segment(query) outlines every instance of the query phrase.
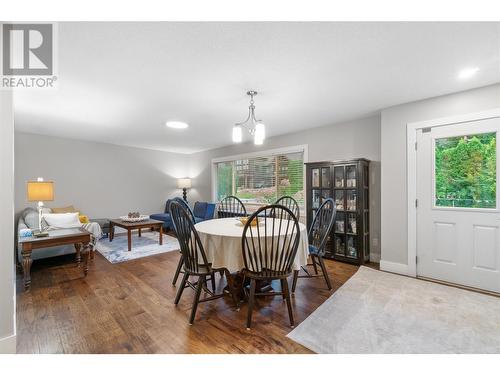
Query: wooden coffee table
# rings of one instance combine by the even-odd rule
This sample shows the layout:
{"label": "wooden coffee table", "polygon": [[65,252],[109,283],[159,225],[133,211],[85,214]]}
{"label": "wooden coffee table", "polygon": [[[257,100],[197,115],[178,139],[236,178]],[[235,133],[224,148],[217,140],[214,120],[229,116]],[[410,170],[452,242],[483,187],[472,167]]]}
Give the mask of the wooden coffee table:
{"label": "wooden coffee table", "polygon": [[82,228],[70,228],[68,229],[64,229],[50,230],[48,236],[44,237],[35,237],[19,238],[19,243],[22,248],[22,254],[23,260],[22,264],[24,275],[24,287],[27,291],[31,285],[31,277],[30,273],[32,262],[31,253],[38,249],[56,246],[67,245],[74,245],[76,252],[76,259],[79,267],[80,266],[82,257],[84,261],[83,268],[84,277],[88,272],[88,265],[89,251],[91,247],[91,233]]}
{"label": "wooden coffee table", "polygon": [[159,244],[162,245],[163,225],[163,221],[156,220],[152,219],[148,219],[143,221],[137,222],[127,222],[120,219],[111,219],[109,227],[109,241],[111,242],[114,237],[114,230],[115,226],[120,227],[127,230],[128,242],[128,251],[132,251],[132,240],[131,235],[133,230],[138,230],[138,236],[141,237],[142,233],[142,229],[146,229],[148,228],[152,230],[159,229]]}

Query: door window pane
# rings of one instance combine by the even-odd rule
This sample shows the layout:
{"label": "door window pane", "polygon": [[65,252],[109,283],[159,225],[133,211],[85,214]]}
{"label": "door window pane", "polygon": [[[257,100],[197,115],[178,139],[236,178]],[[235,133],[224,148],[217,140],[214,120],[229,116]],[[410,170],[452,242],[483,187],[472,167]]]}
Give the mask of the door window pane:
{"label": "door window pane", "polygon": [[435,143],[435,205],[441,207],[496,208],[496,133],[488,133],[436,139]]}

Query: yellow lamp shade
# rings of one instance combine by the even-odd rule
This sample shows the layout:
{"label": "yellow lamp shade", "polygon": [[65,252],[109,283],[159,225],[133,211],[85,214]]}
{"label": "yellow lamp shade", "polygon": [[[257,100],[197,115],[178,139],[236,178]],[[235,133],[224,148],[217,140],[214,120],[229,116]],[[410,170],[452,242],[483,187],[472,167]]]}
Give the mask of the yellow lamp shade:
{"label": "yellow lamp shade", "polygon": [[191,188],[191,179],[189,178],[181,178],[177,180],[177,187],[181,189],[187,188]]}
{"label": "yellow lamp shade", "polygon": [[27,197],[28,201],[54,201],[54,181],[27,181]]}

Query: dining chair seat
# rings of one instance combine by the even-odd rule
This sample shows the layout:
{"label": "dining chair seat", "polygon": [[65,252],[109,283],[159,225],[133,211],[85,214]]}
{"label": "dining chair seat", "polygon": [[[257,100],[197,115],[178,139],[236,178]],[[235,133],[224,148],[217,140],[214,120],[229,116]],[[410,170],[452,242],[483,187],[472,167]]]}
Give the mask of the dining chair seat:
{"label": "dining chair seat", "polygon": [[319,249],[315,246],[311,244],[309,246],[309,254],[314,255],[318,255],[319,253]]}

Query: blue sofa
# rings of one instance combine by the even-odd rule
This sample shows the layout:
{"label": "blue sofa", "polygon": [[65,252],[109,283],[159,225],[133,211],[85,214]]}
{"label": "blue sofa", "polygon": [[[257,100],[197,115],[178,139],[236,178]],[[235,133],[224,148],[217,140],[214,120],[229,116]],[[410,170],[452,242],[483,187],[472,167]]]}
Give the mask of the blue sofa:
{"label": "blue sofa", "polygon": [[[202,202],[195,202],[192,212],[194,216],[196,222],[213,219],[215,211],[216,206],[214,203]],[[173,229],[172,220],[169,211],[169,204],[174,199],[170,199],[166,201],[164,213],[150,215],[151,219],[163,221],[163,228],[166,230]]]}

